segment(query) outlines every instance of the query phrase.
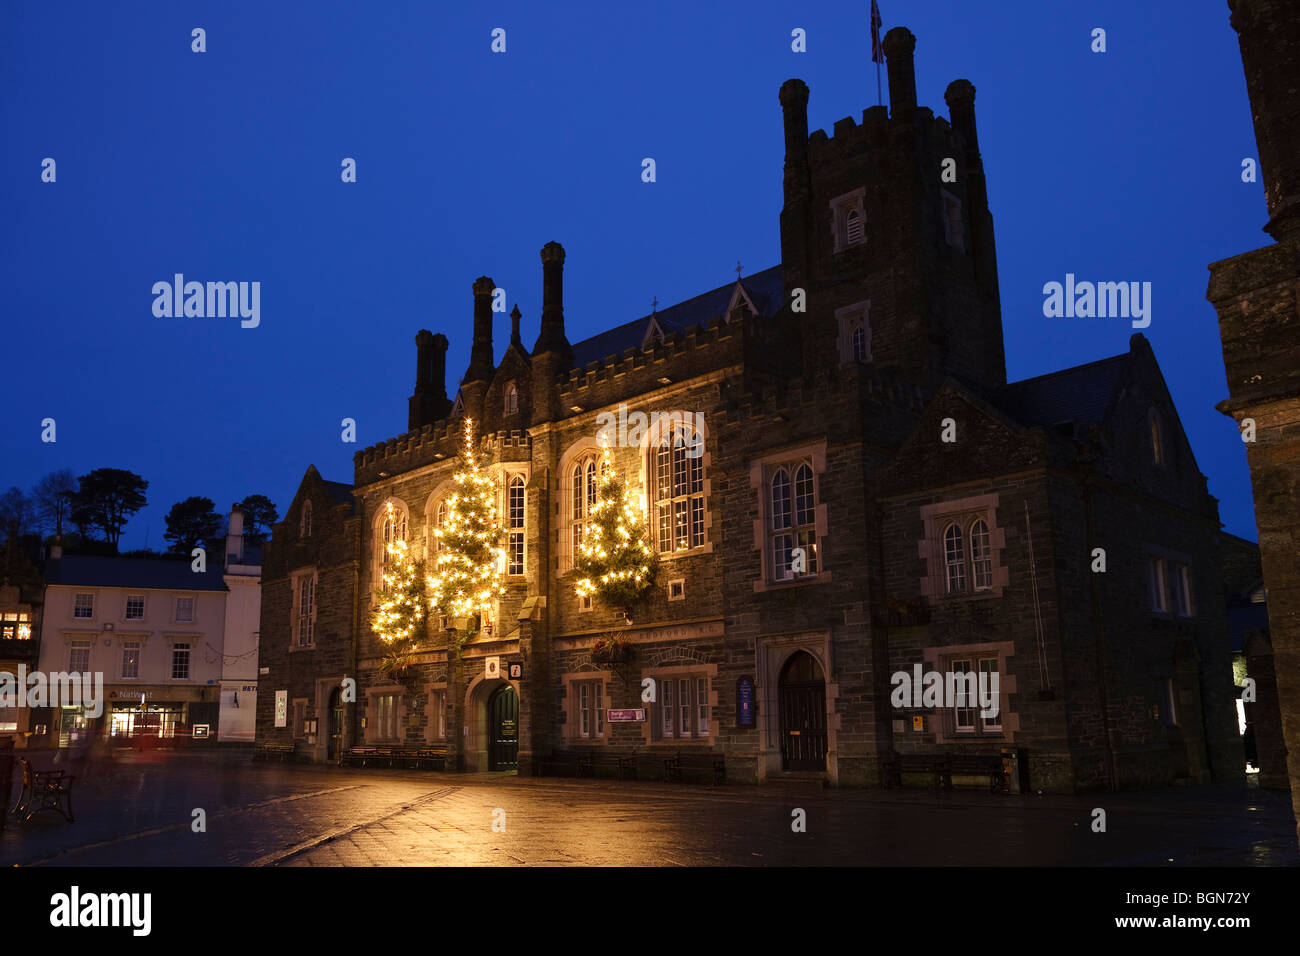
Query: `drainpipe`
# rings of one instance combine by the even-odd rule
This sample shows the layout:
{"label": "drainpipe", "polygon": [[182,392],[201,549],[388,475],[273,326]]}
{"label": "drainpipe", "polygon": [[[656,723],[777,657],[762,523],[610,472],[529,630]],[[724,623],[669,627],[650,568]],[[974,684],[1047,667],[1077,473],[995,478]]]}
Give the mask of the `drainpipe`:
{"label": "drainpipe", "polygon": [[1108,704],[1107,677],[1106,633],[1099,606],[1099,585],[1096,573],[1091,571],[1091,552],[1096,542],[1092,479],[1086,473],[1082,479],[1085,500],[1087,540],[1089,544],[1087,571],[1089,579],[1089,602],[1090,618],[1096,652],[1096,663],[1098,698],[1106,740],[1107,774],[1108,789],[1112,791],[1117,789],[1115,765],[1115,748]]}

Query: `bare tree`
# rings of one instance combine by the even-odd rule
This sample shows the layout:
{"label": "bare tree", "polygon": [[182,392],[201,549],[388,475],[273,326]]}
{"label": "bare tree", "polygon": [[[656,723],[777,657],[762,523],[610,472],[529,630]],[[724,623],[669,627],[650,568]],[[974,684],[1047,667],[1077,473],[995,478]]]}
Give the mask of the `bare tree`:
{"label": "bare tree", "polygon": [[64,523],[69,517],[71,509],[71,500],[78,488],[78,482],[72,471],[67,468],[50,473],[39,479],[33,487],[29,496],[44,532],[62,536]]}

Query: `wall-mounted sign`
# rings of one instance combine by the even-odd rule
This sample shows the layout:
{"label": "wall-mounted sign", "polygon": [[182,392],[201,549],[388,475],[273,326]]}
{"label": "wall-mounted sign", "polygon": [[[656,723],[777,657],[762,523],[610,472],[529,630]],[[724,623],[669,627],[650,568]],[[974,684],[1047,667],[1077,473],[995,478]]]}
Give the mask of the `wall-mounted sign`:
{"label": "wall-mounted sign", "polygon": [[207,738],[209,735],[210,725],[206,724],[195,724],[192,729],[192,736],[195,738]]}
{"label": "wall-mounted sign", "polygon": [[741,677],[737,683],[737,724],[741,727],[751,727],[755,725],[754,693],[754,684],[752,679],[748,677]]}
{"label": "wall-mounted sign", "polygon": [[499,657],[489,657],[485,659],[485,678],[490,679],[496,679],[500,678],[500,664]]}
{"label": "wall-mounted sign", "polygon": [[287,690],[277,690],[275,696],[274,726],[278,728],[287,727]]}
{"label": "wall-mounted sign", "polygon": [[646,718],[646,713],[645,709],[612,709],[607,711],[607,721],[612,722],[644,722]]}
{"label": "wall-mounted sign", "polygon": [[924,732],[924,715],[913,715],[912,720],[912,725],[915,732]]}
{"label": "wall-mounted sign", "polygon": [[522,678],[522,663],[518,662],[510,662],[508,665],[508,676],[510,680],[518,680]]}

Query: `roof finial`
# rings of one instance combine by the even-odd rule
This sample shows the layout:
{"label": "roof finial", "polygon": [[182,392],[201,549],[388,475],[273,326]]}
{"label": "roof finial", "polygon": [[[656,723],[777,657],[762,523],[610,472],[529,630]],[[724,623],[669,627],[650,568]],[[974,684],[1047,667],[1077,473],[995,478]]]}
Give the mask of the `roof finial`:
{"label": "roof finial", "polygon": [[655,296],[652,301],[652,314],[656,314],[657,310],[657,296]]}
{"label": "roof finial", "polygon": [[740,261],[738,259],[737,265],[735,270],[737,274],[737,280],[739,283],[741,276],[742,266]]}

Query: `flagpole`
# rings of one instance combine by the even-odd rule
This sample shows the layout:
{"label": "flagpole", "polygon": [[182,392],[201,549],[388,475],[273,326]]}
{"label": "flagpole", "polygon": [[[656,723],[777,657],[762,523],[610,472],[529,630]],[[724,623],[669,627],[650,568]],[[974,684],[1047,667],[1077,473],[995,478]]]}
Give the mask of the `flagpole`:
{"label": "flagpole", "polygon": [[876,64],[878,95],[878,106],[882,105],[881,81],[880,70],[880,64],[877,60]]}

